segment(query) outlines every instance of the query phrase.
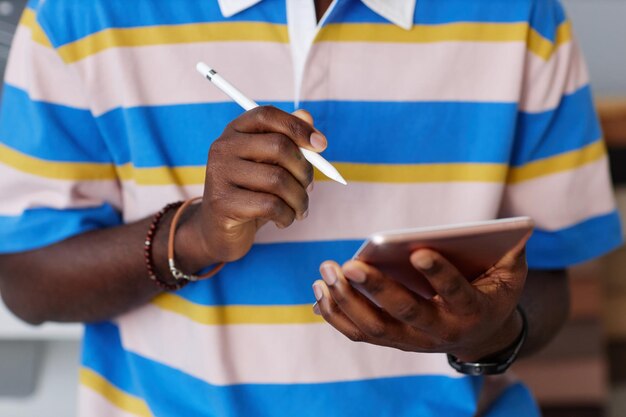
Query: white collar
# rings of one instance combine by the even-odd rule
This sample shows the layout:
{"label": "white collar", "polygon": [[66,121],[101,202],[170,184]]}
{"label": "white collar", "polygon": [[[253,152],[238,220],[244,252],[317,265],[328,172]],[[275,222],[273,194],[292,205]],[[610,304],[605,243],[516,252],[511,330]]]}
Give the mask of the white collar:
{"label": "white collar", "polygon": [[[381,16],[395,24],[407,30],[411,29],[413,25],[413,19],[416,2],[416,0],[360,0],[369,8]],[[262,0],[218,0],[221,11],[224,17],[230,17],[260,2]]]}

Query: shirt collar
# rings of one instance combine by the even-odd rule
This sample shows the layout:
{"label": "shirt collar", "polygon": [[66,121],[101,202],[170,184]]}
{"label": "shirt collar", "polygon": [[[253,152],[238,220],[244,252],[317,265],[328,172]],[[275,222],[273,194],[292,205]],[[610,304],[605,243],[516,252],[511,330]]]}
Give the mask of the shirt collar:
{"label": "shirt collar", "polygon": [[[413,19],[416,2],[416,0],[360,0],[369,8],[381,16],[395,24],[407,30],[411,29],[413,25]],[[244,10],[249,8],[263,0],[218,0],[221,11],[224,17],[230,17]]]}

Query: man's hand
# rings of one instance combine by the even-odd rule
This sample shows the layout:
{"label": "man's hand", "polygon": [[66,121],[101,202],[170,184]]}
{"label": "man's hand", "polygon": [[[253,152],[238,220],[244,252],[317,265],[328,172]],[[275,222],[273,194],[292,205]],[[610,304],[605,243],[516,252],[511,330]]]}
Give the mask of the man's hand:
{"label": "man's hand", "polygon": [[[430,300],[420,297],[373,267],[358,261],[349,261],[342,267],[331,261],[324,262],[320,269],[323,279],[315,282],[313,287],[318,303],[315,308],[332,326],[352,340],[392,347],[406,351],[451,353],[463,361],[475,361],[498,353],[508,348],[520,334],[522,325],[521,318],[516,310],[528,272],[525,256],[526,237],[493,267],[471,284],[458,270],[438,253],[424,249],[414,252],[411,256],[411,264],[425,276],[437,294]],[[375,303],[359,292],[365,292]]]}
{"label": "man's hand", "polygon": [[273,107],[264,106],[246,112],[229,124],[220,137],[212,144],[208,158],[203,202],[189,223],[194,226],[195,236],[191,241],[203,243],[199,247],[202,251],[199,261],[220,261],[234,261],[244,256],[252,246],[257,230],[269,220],[281,228],[289,227],[295,220],[304,219],[308,213],[308,199],[307,190],[313,182],[313,169],[300,152],[299,147],[319,152],[327,146],[326,138],[313,127],[311,116],[306,112],[301,110],[291,115]]}

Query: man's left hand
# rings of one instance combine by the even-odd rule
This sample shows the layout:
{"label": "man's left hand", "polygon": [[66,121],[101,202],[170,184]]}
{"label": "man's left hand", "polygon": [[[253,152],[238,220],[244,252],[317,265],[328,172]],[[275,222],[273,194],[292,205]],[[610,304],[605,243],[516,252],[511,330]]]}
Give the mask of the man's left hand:
{"label": "man's left hand", "polygon": [[510,251],[492,268],[471,283],[449,262],[441,255],[431,250],[421,249],[412,254],[410,260],[415,269],[425,276],[437,294],[431,299],[421,297],[370,265],[357,261],[349,261],[341,267],[333,261],[325,261],[320,268],[323,279],[315,282],[313,288],[318,302],[314,309],[331,325],[351,340],[396,348],[407,351],[449,353],[464,361],[475,361],[502,352],[512,345],[521,332],[522,320],[516,309],[528,272],[525,255],[526,238]]}

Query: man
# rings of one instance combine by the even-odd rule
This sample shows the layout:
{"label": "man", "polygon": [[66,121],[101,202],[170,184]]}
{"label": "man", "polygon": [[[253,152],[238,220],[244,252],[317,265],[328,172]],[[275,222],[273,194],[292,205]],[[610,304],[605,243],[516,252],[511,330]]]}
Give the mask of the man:
{"label": "man", "polygon": [[[91,416],[404,416],[539,415],[526,389],[511,378],[464,376],[449,365],[448,358],[466,371],[480,373],[471,363],[509,365],[520,345],[524,355],[541,348],[557,331],[567,316],[566,266],[601,255],[622,243],[607,171],[607,159],[590,98],[587,73],[560,5],[556,0],[393,1],[367,0],[312,1],[282,0],[247,1],[51,0],[31,2],[18,32],[9,65],[0,126],[1,149],[0,288],[6,304],[27,322],[87,321],[82,362],[80,415]],[[538,227],[524,251],[524,241],[471,286],[442,255],[426,250],[412,254],[411,263],[426,276],[438,295],[426,301],[365,264],[347,261],[368,234],[381,230],[489,219],[515,215],[533,216]],[[228,263],[217,275],[174,292],[162,291],[149,279],[143,249],[161,286],[177,286],[167,267],[166,242],[174,211],[168,209],[161,219],[152,216],[167,204],[200,195],[204,201],[186,210],[173,236],[179,269],[189,274],[222,262]],[[193,71],[198,60],[209,62],[256,102],[271,104],[245,113]],[[349,181],[346,187],[318,178],[312,191],[313,170],[296,148],[323,151]],[[352,289],[357,282],[384,308],[380,309]],[[143,246],[152,223],[151,245]]]}

